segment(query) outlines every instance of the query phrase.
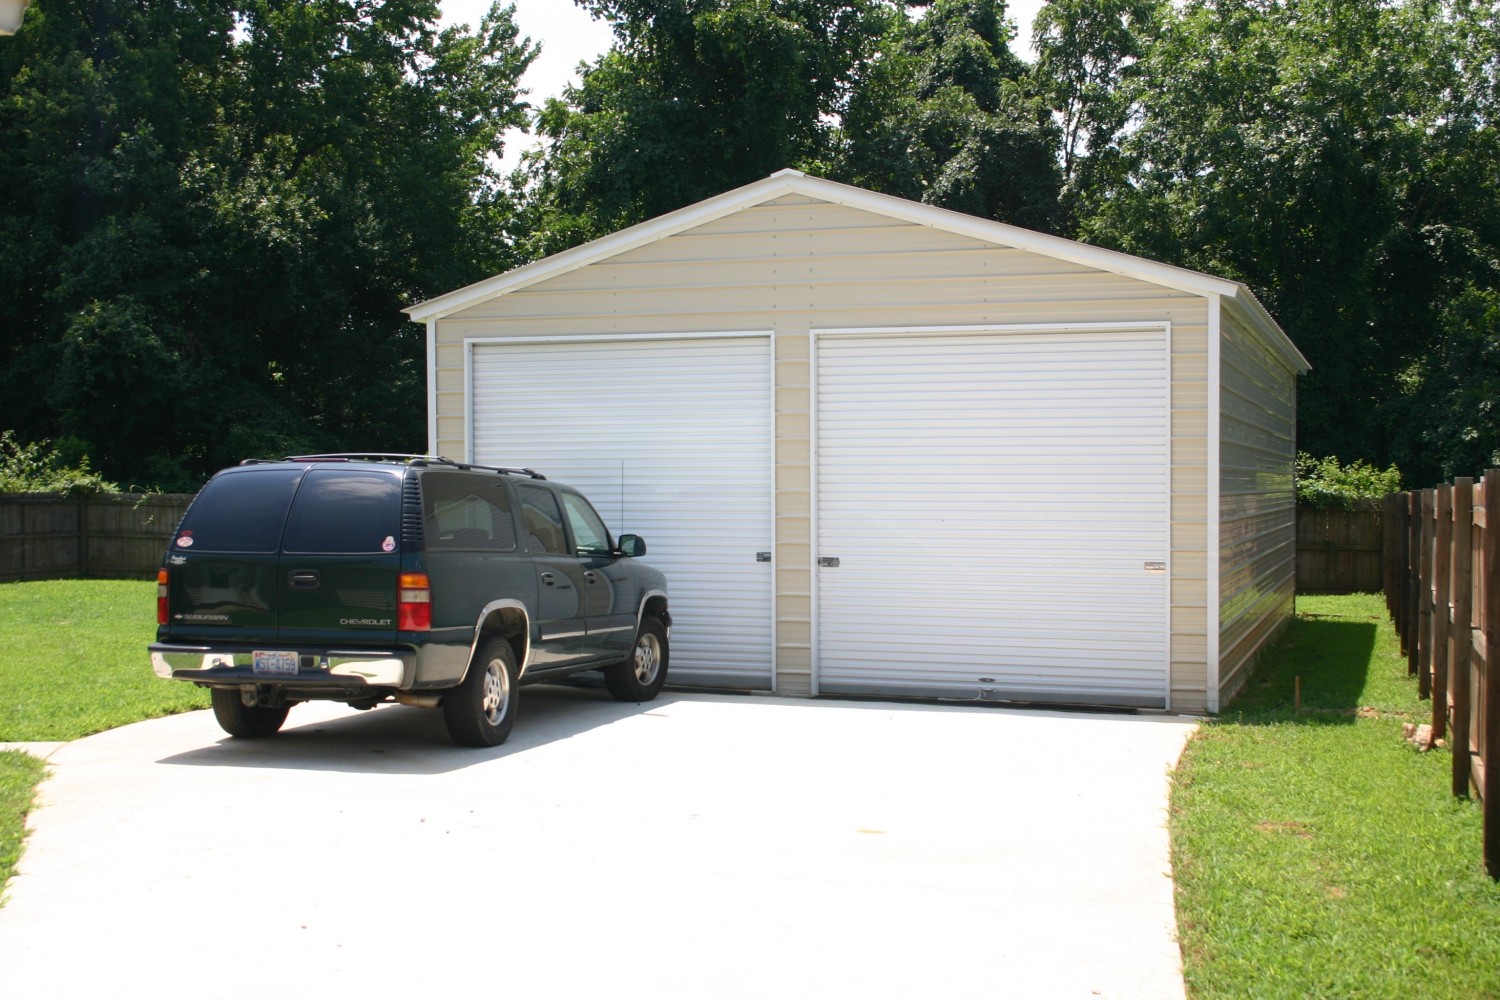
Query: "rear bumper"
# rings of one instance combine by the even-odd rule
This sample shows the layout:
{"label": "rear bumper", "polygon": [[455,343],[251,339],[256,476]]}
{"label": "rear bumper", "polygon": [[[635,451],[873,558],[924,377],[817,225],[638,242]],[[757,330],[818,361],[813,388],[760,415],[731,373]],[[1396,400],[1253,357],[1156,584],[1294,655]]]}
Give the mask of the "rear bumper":
{"label": "rear bumper", "polygon": [[257,671],[255,653],[278,647],[229,645],[197,645],[152,643],[149,650],[154,672],[161,678],[183,680],[213,685],[271,684],[291,689],[304,688],[355,687],[407,689],[413,685],[416,673],[416,652],[411,649],[377,650],[344,650],[318,647],[279,651],[296,653],[297,673]]}

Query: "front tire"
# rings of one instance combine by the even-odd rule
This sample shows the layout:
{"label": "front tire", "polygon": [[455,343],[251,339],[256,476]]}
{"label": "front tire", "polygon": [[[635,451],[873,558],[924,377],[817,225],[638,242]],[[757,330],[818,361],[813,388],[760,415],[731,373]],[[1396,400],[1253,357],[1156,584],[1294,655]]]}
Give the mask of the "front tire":
{"label": "front tire", "polygon": [[665,682],[669,663],[669,648],[667,632],[658,618],[648,617],[642,620],[630,658],[604,669],[605,686],[616,700],[640,702],[652,700],[657,696]]}
{"label": "front tire", "polygon": [[212,688],[211,693],[211,702],[214,715],[221,728],[232,737],[253,739],[268,737],[278,732],[286,719],[290,706],[284,704],[278,707],[247,706],[242,702],[240,690],[233,688]]}
{"label": "front tire", "polygon": [[495,638],[484,644],[459,686],[449,691],[443,698],[444,719],[450,736],[458,745],[473,747],[494,747],[504,742],[512,730],[518,697],[519,681],[514,652],[505,638]]}

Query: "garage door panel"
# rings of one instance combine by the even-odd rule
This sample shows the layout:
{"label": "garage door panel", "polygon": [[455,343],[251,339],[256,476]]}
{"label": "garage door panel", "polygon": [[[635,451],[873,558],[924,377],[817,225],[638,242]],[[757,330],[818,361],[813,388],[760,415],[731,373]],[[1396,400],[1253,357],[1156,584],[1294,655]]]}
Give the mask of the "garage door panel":
{"label": "garage door panel", "polygon": [[817,346],[817,557],[837,557],[839,566],[816,568],[818,688],[830,692],[1132,704],[1165,704],[1167,575],[1146,570],[1167,554],[1167,360],[1165,331],[1158,329],[1058,333],[820,337]]}
{"label": "garage door panel", "polygon": [[473,451],[477,463],[528,466],[584,491],[615,534],[627,531],[645,536],[650,550],[644,560],[667,574],[674,618],[671,675],[679,682],[764,689],[772,686],[771,567],[755,562],[755,553],[771,549],[771,422],[769,337],[751,337],[490,344],[473,345]]}

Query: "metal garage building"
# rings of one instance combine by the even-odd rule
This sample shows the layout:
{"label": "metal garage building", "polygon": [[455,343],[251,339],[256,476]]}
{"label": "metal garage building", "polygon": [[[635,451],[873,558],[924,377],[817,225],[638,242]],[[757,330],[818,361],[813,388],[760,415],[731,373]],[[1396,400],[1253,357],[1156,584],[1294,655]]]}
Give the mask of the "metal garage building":
{"label": "metal garage building", "polygon": [[1247,663],[1290,613],[1293,595],[1295,378],[1308,364],[1243,284],[807,176],[791,170],[408,309],[428,330],[430,449],[477,463],[533,466],[587,491],[613,530],[642,533],[673,587],[673,676],[677,681],[805,695],[844,693],[1214,710],[1243,682]]}

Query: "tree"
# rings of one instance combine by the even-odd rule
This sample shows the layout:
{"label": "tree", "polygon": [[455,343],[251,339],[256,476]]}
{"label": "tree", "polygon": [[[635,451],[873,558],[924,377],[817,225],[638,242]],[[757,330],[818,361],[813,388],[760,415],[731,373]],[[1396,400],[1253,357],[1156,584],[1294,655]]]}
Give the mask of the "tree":
{"label": "tree", "polygon": [[1432,393],[1434,359],[1441,357],[1446,315],[1468,289],[1494,289],[1500,210],[1492,168],[1496,151],[1492,4],[1429,0],[1377,5],[1324,0],[1193,0],[1165,14],[1159,35],[1121,87],[1135,121],[1113,146],[1127,169],[1101,180],[1079,225],[1088,240],[1245,281],[1258,294],[1314,365],[1300,388],[1299,437],[1306,451],[1386,465],[1396,461],[1413,481],[1425,481],[1441,471],[1410,417]]}
{"label": "tree", "polygon": [[791,166],[816,169],[831,156],[833,132],[856,69],[868,58],[892,11],[882,0],[577,0],[612,25],[617,43],[585,72],[580,86],[546,105],[537,122],[545,150],[531,159],[534,206],[526,220],[534,256],[550,253],[692,203]]}
{"label": "tree", "polygon": [[515,30],[510,9],[494,8],[477,31],[436,31],[434,0],[181,0],[172,4],[60,0],[30,14],[25,29],[0,52],[0,235],[21,251],[0,265],[0,391],[18,403],[5,418],[23,440],[59,436],[78,440],[110,478],[189,489],[214,468],[253,454],[308,448],[418,448],[425,420],[421,336],[399,312],[402,305],[476,279],[514,260],[500,238],[507,206],[490,160],[503,128],[525,120],[516,82],[536,52]]}
{"label": "tree", "polygon": [[1015,29],[1006,17],[1004,0],[936,0],[918,20],[892,19],[878,59],[872,61],[853,89],[843,129],[844,145],[835,173],[855,184],[952,209],[1045,231],[1056,228],[1060,178],[1055,157],[1058,137],[1047,106],[1034,94],[1028,69],[1008,48]]}
{"label": "tree", "polygon": [[1131,111],[1126,86],[1134,74],[1141,56],[1158,30],[1160,13],[1158,0],[1050,0],[1039,9],[1034,24],[1034,41],[1038,58],[1033,71],[1060,124],[1064,201],[1070,217],[1088,211],[1072,203],[1093,192],[1106,189],[1120,175],[1121,163],[1117,145],[1124,133]]}

